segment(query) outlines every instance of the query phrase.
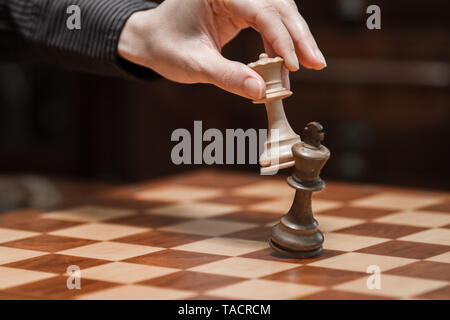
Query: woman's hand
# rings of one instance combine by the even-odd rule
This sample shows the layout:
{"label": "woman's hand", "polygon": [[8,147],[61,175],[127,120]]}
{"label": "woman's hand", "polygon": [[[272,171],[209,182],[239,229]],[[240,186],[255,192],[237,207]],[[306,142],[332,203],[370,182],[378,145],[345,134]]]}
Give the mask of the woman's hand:
{"label": "woman's hand", "polygon": [[[155,9],[134,13],[126,23],[120,37],[118,48],[119,55],[132,62],[152,69],[167,79],[182,83],[210,83],[230,92],[252,99],[262,98],[265,93],[265,83],[257,73],[244,64],[226,59],[220,53],[223,46],[235,37],[243,29],[251,27],[258,31],[262,36],[266,52],[271,56],[279,55],[284,58],[286,68],[290,71],[299,70],[299,62],[307,68],[319,70],[325,67],[326,63],[306,23],[299,13],[293,0],[166,0]],[[285,75],[288,82],[287,71]]]}

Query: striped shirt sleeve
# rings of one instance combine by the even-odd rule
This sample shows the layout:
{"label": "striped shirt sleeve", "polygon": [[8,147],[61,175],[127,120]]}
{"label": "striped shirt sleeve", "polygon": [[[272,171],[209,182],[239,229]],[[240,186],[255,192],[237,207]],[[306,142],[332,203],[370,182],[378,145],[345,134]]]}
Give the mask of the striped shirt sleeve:
{"label": "striped shirt sleeve", "polygon": [[[117,53],[118,40],[122,29],[130,15],[137,11],[146,10],[156,7],[155,3],[143,0],[0,0],[0,33],[10,35],[3,38],[11,41],[12,36],[27,44],[24,50],[28,50],[34,60],[52,63],[70,69],[106,75],[121,76],[135,78],[151,78],[155,76],[153,72],[143,67],[135,65],[119,57]],[[68,28],[67,21],[76,12],[67,8],[75,8],[79,13],[79,20],[70,20],[78,22],[79,28]]]}

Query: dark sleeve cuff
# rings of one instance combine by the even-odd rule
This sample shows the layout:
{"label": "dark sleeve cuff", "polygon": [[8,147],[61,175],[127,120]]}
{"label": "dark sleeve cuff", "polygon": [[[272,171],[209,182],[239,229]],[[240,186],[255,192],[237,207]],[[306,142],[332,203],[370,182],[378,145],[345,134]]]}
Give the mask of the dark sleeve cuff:
{"label": "dark sleeve cuff", "polygon": [[[44,61],[74,70],[106,75],[143,79],[151,79],[158,76],[152,70],[134,64],[119,57],[117,51],[119,36],[128,18],[135,12],[155,8],[157,4],[142,0],[24,0],[20,6],[15,5],[10,7],[11,14],[20,32],[31,45],[39,61]],[[67,26],[67,19],[74,13],[67,13],[67,8],[72,5],[80,7],[80,29],[74,29],[70,30]]]}

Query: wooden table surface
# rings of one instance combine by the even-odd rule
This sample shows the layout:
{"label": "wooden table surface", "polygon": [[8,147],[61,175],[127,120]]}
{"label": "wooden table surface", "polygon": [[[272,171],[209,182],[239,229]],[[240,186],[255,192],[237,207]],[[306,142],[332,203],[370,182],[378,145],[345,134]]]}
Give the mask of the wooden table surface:
{"label": "wooden table surface", "polygon": [[[450,194],[445,192],[330,182],[324,190],[313,196],[313,212],[325,237],[324,250],[320,256],[309,259],[289,259],[273,253],[267,243],[271,228],[290,207],[294,191],[279,177],[265,177],[250,174],[203,170],[157,180],[122,186],[100,187],[50,210],[26,209],[0,214],[0,298],[5,299],[411,299],[450,299]],[[69,289],[66,282],[76,283],[70,266],[79,267],[81,288]]]}

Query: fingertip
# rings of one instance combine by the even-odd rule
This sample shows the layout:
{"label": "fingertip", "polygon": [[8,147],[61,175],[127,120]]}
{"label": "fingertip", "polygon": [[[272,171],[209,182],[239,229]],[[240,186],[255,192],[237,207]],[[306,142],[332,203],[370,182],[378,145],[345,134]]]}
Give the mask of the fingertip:
{"label": "fingertip", "polygon": [[299,66],[295,66],[289,65],[286,64],[286,67],[289,71],[294,72],[299,70]]}
{"label": "fingertip", "polygon": [[303,54],[301,57],[300,61],[303,67],[308,68],[306,69],[320,70],[326,67],[328,65],[323,57],[323,55],[319,56],[316,54]]}
{"label": "fingertip", "polygon": [[326,63],[325,65],[321,64],[321,65],[314,68],[314,70],[320,71],[321,70],[322,70],[327,67]]}
{"label": "fingertip", "polygon": [[317,59],[320,63],[319,66],[319,70],[320,70],[326,67],[327,65],[325,58],[323,54],[318,47],[317,49],[316,47],[315,54],[315,55]]}
{"label": "fingertip", "polygon": [[320,50],[311,36],[311,40],[307,41],[303,39],[295,41],[296,48],[296,52],[302,65],[307,69],[320,70],[326,67],[327,65],[325,58],[323,54]]}
{"label": "fingertip", "polygon": [[327,67],[326,61],[325,63],[321,62],[319,63],[318,63],[310,67],[309,69],[317,70],[318,71],[323,69]]}
{"label": "fingertip", "polygon": [[299,61],[295,52],[292,52],[292,53],[286,56],[285,58],[285,62],[286,68],[290,71],[296,71],[300,69]]}

